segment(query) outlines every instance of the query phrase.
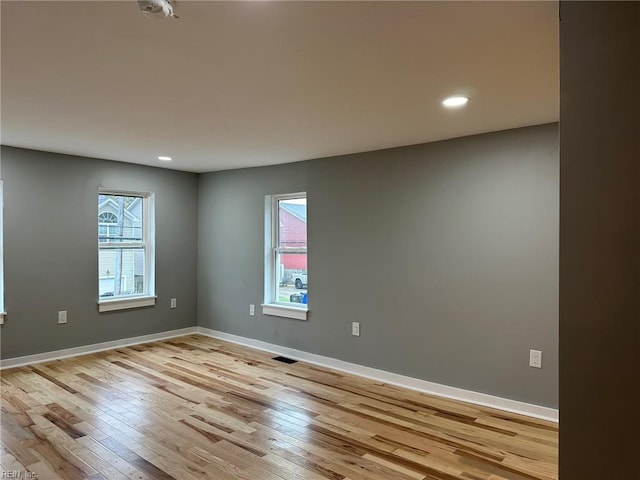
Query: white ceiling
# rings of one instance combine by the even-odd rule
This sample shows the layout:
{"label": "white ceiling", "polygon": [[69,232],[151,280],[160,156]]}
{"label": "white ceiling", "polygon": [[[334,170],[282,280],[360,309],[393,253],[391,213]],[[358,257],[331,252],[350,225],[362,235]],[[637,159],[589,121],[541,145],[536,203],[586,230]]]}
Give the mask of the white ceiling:
{"label": "white ceiling", "polygon": [[[178,2],[176,12],[182,19],[151,20],[141,15],[135,1],[10,2],[2,0],[1,86],[2,144],[199,172],[281,163],[439,140],[484,132],[558,121],[558,7],[556,2],[239,2]],[[454,111],[444,109],[439,103],[445,96],[462,92],[472,97],[467,107]],[[174,156],[172,163],[158,162],[157,155]]]}

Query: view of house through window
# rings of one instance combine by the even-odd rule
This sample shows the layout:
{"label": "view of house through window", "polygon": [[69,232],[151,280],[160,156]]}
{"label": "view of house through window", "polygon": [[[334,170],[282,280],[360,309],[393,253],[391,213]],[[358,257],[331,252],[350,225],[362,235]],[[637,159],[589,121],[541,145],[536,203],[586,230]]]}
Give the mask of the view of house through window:
{"label": "view of house through window", "polygon": [[278,228],[275,228],[274,255],[275,263],[274,267],[276,283],[275,288],[275,303],[307,304],[308,296],[307,241],[307,199],[303,194],[296,196],[279,196],[274,198],[275,215]]}
{"label": "view of house through window", "polygon": [[98,196],[98,254],[99,296],[101,300],[113,299],[120,297],[148,295],[152,293],[149,289],[149,248],[150,244],[146,202],[149,196],[142,194],[118,194],[114,192],[101,192]]}

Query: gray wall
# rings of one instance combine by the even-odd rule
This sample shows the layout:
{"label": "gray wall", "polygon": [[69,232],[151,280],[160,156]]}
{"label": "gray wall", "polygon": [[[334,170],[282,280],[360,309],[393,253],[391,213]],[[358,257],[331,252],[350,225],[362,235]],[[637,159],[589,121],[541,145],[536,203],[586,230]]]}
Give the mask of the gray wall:
{"label": "gray wall", "polygon": [[[436,382],[541,405],[557,407],[558,335],[558,157],[557,124],[551,124],[416,146],[276,166],[204,174],[199,177],[198,322],[202,326]],[[308,191],[310,296],[308,322],[264,315],[249,316],[249,303],[260,305],[263,295],[264,195],[297,191]],[[529,348],[543,349],[543,370],[528,368]],[[361,337],[350,335],[350,322],[361,321]]]}
{"label": "gray wall", "polygon": [[640,274],[640,58],[640,2],[562,2],[560,30],[561,75],[560,196],[561,213],[560,246],[560,480],[628,480],[640,478],[638,463],[640,456]]}
{"label": "gray wall", "polygon": [[[115,162],[76,157],[2,146],[2,176],[4,180],[4,205],[5,300],[8,317],[2,329],[2,359],[193,326],[196,324],[197,175]],[[156,291],[159,302],[153,307],[99,314],[97,310],[97,196],[98,186],[155,192],[156,212]],[[68,324],[57,325],[58,310],[68,310]],[[172,311],[168,305],[171,297],[178,298],[178,308]]]}

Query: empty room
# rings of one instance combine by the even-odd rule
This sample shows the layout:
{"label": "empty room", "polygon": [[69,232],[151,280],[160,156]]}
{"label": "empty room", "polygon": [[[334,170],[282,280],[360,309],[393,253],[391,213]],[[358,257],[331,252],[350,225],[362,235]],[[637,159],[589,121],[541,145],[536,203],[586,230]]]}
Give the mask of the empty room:
{"label": "empty room", "polygon": [[632,480],[637,474],[633,459],[638,449],[637,387],[640,250],[637,92],[640,3],[594,2],[103,1],[1,1],[1,6],[0,319],[2,404],[0,436],[2,477],[47,479],[440,480]]}

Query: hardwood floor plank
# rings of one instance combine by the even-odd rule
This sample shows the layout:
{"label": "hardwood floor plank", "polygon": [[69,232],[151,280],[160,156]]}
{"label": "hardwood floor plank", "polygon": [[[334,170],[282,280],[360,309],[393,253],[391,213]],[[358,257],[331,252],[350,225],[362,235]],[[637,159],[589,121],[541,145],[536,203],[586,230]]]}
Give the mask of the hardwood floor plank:
{"label": "hardwood floor plank", "polygon": [[82,444],[85,448],[109,463],[114,468],[128,479],[135,480],[149,480],[152,478],[137,469],[130,463],[109,450],[98,442],[89,436],[86,436],[78,440],[78,443]]}
{"label": "hardwood floor plank", "polygon": [[101,445],[127,462],[135,469],[141,471],[149,477],[154,479],[165,480],[170,480],[174,477],[166,473],[150,462],[110,437],[107,436],[99,441]]}
{"label": "hardwood floor plank", "polygon": [[272,360],[272,354],[198,335],[188,336],[7,370],[1,376],[0,464],[5,471],[33,472],[39,479],[180,480],[207,479],[232,480],[557,480],[558,424],[442,398],[299,362],[288,365]]}
{"label": "hardwood floor plank", "polygon": [[25,466],[16,459],[6,448],[2,447],[0,454],[0,466],[4,472],[12,471],[16,471],[23,472],[27,470]]}

